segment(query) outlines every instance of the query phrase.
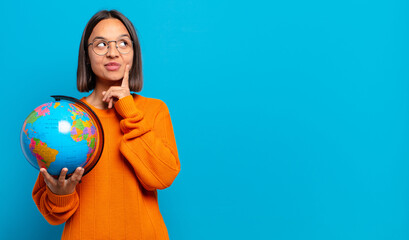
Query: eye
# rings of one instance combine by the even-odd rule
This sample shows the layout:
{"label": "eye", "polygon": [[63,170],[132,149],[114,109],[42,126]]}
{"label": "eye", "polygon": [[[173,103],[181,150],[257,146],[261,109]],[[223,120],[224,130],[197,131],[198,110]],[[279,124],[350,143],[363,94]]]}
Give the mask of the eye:
{"label": "eye", "polygon": [[108,44],[104,41],[96,41],[94,44],[95,47],[101,48],[105,48],[107,45]]}
{"label": "eye", "polygon": [[118,47],[119,47],[123,48],[128,46],[130,44],[125,40],[119,40],[118,43]]}
{"label": "eye", "polygon": [[98,42],[97,47],[105,47],[106,45],[106,43],[102,42],[100,43],[99,44]]}

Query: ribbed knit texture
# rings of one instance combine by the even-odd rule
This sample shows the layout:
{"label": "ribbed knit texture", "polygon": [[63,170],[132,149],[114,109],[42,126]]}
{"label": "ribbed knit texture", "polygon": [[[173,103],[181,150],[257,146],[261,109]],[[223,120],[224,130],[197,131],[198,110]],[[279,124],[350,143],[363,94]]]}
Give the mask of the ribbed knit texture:
{"label": "ribbed knit texture", "polygon": [[75,192],[68,195],[55,195],[47,187],[40,173],[33,190],[33,198],[39,210],[50,224],[56,225],[66,222],[62,238],[66,240],[70,239],[150,239],[169,239],[167,230],[158,207],[157,196],[157,189],[163,189],[170,186],[180,170],[180,165],[171,121],[167,105],[160,100],[136,95],[125,97],[116,102],[115,109],[103,110],[97,109],[91,106],[98,116],[103,126],[105,137],[105,145],[100,161],[92,171],[82,178],[82,182],[78,184]]}

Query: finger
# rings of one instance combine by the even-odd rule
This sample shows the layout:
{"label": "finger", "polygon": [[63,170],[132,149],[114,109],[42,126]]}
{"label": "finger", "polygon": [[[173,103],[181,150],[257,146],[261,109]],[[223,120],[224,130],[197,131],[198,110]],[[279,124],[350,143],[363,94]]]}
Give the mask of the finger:
{"label": "finger", "polygon": [[43,177],[45,182],[47,185],[52,184],[55,180],[47,171],[45,168],[41,168],[40,171]]}
{"label": "finger", "polygon": [[122,87],[117,86],[114,86],[110,87],[103,95],[105,96],[101,99],[104,101],[108,103],[109,102],[109,98],[113,96],[111,96],[112,94],[112,92],[118,89],[121,89]]}
{"label": "finger", "polygon": [[47,172],[48,171],[44,168],[40,168],[40,172],[45,179]]}
{"label": "finger", "polygon": [[109,103],[111,96],[111,92],[106,92],[108,93],[104,96],[103,101],[107,103]]}
{"label": "finger", "polygon": [[113,104],[113,98],[110,98],[109,104],[108,108],[112,108]]}
{"label": "finger", "polygon": [[64,184],[67,172],[68,172],[68,169],[67,168],[63,168],[61,171],[61,172],[58,179],[58,183],[62,185],[63,184]]}
{"label": "finger", "polygon": [[122,82],[121,87],[124,87],[129,88],[129,74],[130,66],[128,65],[126,65],[124,75]]}
{"label": "finger", "polygon": [[112,87],[110,87],[108,91],[105,94],[103,98],[103,102],[104,101],[108,103],[110,102],[112,97],[118,98],[118,93],[122,90],[120,89],[124,89],[122,87],[114,86]]}
{"label": "finger", "polygon": [[102,99],[102,101],[106,102],[106,100],[107,100],[109,95],[110,95],[111,88],[106,91],[103,92],[106,92],[102,95],[104,95]]}
{"label": "finger", "polygon": [[80,167],[78,167],[70,178],[70,181],[75,184],[77,184],[81,179],[84,172],[84,169]]}
{"label": "finger", "polygon": [[[119,87],[112,87],[111,91],[108,93],[107,94],[107,99],[112,98],[115,104],[115,101],[127,96],[130,95],[130,91],[129,88]],[[108,102],[108,100],[105,101]]]}
{"label": "finger", "polygon": [[110,90],[108,89],[107,91],[103,91],[102,94],[103,94],[102,101],[105,101],[106,95],[107,97],[107,92]]}

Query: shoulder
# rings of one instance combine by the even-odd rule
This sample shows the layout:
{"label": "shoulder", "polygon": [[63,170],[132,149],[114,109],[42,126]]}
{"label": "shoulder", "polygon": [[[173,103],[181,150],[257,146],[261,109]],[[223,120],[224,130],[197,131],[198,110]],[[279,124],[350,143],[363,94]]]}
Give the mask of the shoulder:
{"label": "shoulder", "polygon": [[132,94],[136,107],[146,113],[148,112],[153,113],[157,113],[163,111],[168,111],[167,104],[166,106],[165,102],[159,99],[146,97],[138,94],[132,93]]}

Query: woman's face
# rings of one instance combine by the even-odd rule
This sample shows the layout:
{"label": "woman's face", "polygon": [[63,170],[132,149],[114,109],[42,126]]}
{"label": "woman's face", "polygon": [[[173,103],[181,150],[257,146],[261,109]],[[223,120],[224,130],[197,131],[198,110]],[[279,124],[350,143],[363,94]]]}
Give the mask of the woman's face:
{"label": "woman's face", "polygon": [[[108,51],[105,55],[98,55],[93,51],[93,47],[91,44],[88,48],[88,53],[92,70],[96,76],[97,81],[118,81],[123,78],[126,65],[128,64],[132,67],[134,50],[133,51],[133,47],[130,52],[126,54],[121,54],[116,47],[116,42],[109,42],[108,45],[109,46]],[[102,39],[108,41],[114,41],[125,38],[131,38],[126,28],[120,20],[116,19],[106,19],[99,22],[94,28],[88,40],[88,44],[93,43],[95,39]]]}

